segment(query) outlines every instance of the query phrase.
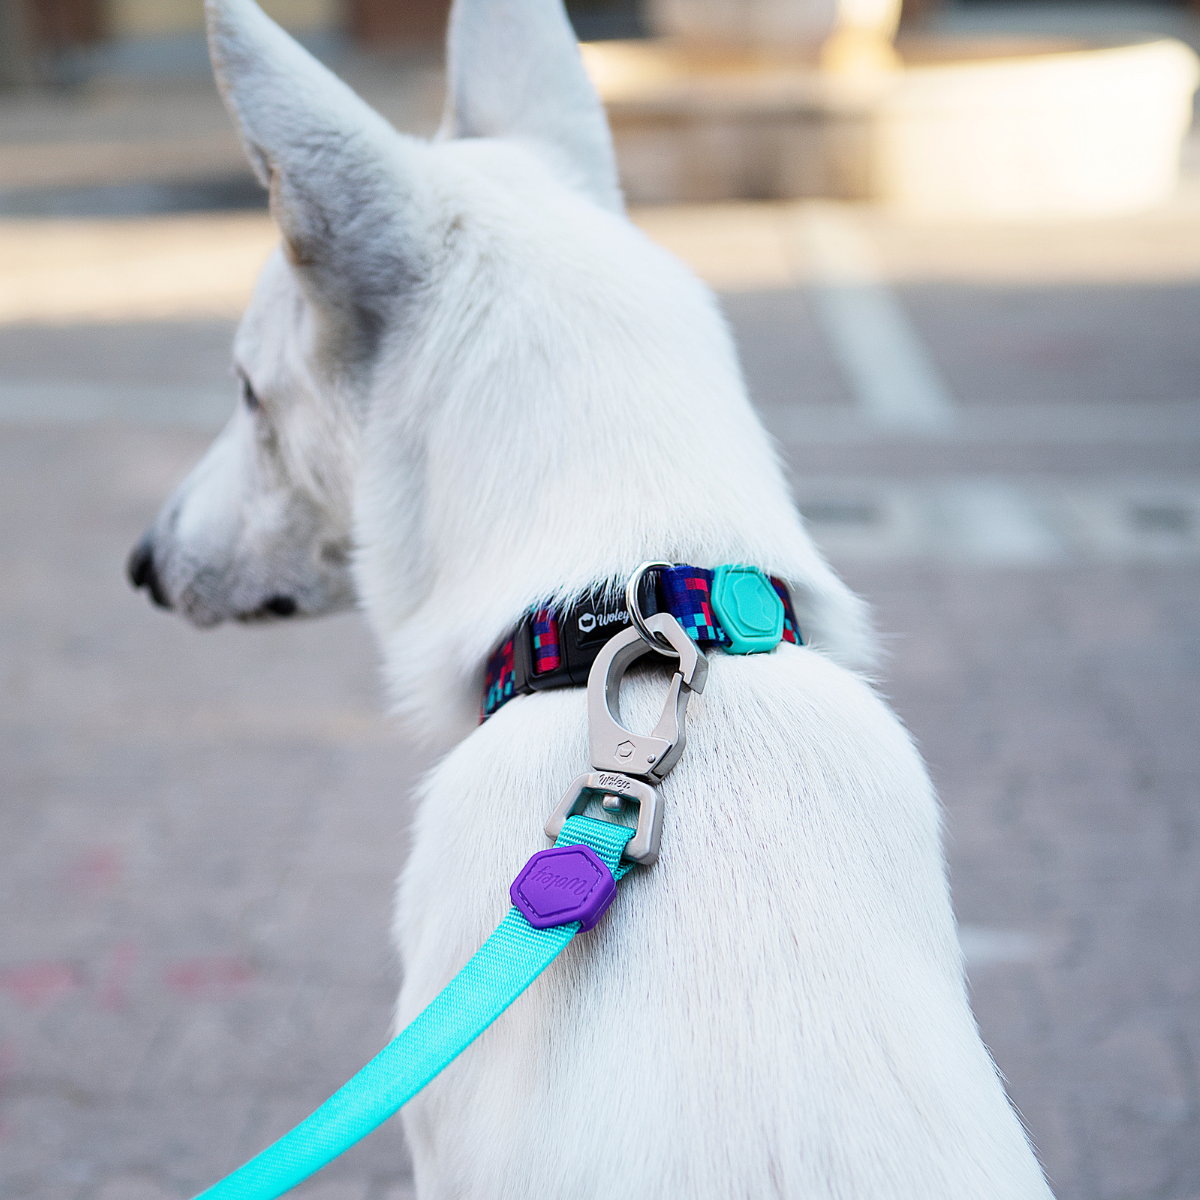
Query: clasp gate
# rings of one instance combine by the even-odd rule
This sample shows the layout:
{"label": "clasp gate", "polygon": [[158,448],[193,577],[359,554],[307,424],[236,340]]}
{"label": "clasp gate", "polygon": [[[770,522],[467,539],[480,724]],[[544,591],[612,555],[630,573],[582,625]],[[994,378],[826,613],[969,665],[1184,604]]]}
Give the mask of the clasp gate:
{"label": "clasp gate", "polygon": [[679,760],[686,743],[685,713],[690,694],[702,692],[708,672],[708,660],[671,614],[650,616],[645,622],[651,633],[666,640],[662,653],[679,656],[660,719],[649,735],[636,734],[620,724],[619,687],[628,668],[644,655],[658,649],[633,627],[616,634],[602,649],[589,672],[587,692],[592,772],[576,777],[545,825],[547,836],[554,842],[570,816],[584,812],[589,802],[599,796],[605,809],[617,812],[627,800],[638,803],[637,828],[622,857],[647,866],[657,859],[663,812],[653,785],[659,783]]}

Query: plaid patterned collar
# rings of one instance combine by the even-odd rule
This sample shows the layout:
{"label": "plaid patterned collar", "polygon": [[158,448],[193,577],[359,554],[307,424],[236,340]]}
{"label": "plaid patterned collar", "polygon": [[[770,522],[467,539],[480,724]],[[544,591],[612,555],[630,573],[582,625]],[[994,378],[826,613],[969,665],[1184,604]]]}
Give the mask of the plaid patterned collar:
{"label": "plaid patterned collar", "polygon": [[[480,722],[518,695],[551,688],[586,685],[589,669],[605,642],[629,623],[622,587],[599,587],[567,609],[540,608],[528,613],[488,658]],[[701,646],[729,646],[732,641],[718,620],[712,605],[713,570],[683,564],[646,577],[642,582],[641,611],[646,615],[666,611],[677,619],[688,634]],[[784,606],[782,640],[802,645],[787,587],[779,578],[768,577]]]}

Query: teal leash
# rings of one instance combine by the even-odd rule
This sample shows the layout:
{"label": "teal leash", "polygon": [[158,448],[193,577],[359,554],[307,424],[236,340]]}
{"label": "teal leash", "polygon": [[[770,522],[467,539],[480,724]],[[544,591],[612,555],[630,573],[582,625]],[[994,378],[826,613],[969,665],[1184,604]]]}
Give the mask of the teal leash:
{"label": "teal leash", "polygon": [[[650,865],[657,859],[663,814],[655,789],[678,760],[685,746],[684,718],[689,695],[703,690],[709,662],[674,616],[665,612],[643,617],[637,605],[638,583],[647,570],[671,566],[646,562],[636,569],[625,590],[631,625],[608,640],[590,667],[587,688],[592,771],[576,777],[547,821],[545,830],[555,845],[534,855],[509,887],[513,906],[486,942],[438,996],[376,1057],[300,1124],[233,1173],[199,1195],[195,1200],[273,1200],[303,1181],[369,1134],[437,1076],[517,999],[580,931],[593,928],[615,896],[616,884],[635,864]],[[662,714],[651,735],[636,734],[622,726],[616,710],[621,678],[634,661],[651,652],[677,659]],[[736,652],[758,652],[778,643],[784,619],[783,603],[762,571],[737,566],[720,569],[735,576],[734,608],[722,617],[728,629],[740,619],[759,640]],[[611,813],[636,804],[638,813],[636,829],[583,816],[593,799]]]}
{"label": "teal leash", "polygon": [[[195,1200],[272,1200],[293,1188],[376,1129],[425,1086],[491,1025],[533,982],[580,931],[581,921],[537,929],[513,906],[490,937],[448,985],[391,1043],[299,1125],[231,1174],[199,1195]],[[555,846],[587,846],[617,881],[634,865],[620,861],[634,829],[573,814],[566,820]]]}

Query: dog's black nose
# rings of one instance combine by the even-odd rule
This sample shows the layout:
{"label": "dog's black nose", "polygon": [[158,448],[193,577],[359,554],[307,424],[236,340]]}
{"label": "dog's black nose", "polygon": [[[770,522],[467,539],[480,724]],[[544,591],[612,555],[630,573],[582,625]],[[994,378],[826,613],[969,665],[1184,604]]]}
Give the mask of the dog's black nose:
{"label": "dog's black nose", "polygon": [[289,617],[295,614],[297,607],[295,600],[290,597],[280,595],[268,599],[263,605],[264,610],[280,617]]}
{"label": "dog's black nose", "polygon": [[167,608],[171,606],[158,578],[154,563],[152,536],[146,534],[132,551],[127,563],[127,573],[133,587],[138,589],[146,587],[156,605]]}
{"label": "dog's black nose", "polygon": [[133,588],[139,589],[147,584],[150,575],[153,569],[153,554],[150,540],[147,535],[135,546],[127,561],[127,573]]}

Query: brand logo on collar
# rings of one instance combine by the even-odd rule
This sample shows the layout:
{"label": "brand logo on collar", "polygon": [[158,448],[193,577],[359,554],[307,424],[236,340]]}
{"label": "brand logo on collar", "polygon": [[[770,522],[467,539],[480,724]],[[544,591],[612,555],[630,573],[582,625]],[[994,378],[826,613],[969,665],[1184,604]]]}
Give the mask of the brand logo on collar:
{"label": "brand logo on collar", "polygon": [[580,633],[585,635],[597,632],[606,633],[610,630],[614,631],[619,627],[623,627],[629,623],[629,613],[625,610],[607,610],[581,612],[577,618],[577,627]]}

